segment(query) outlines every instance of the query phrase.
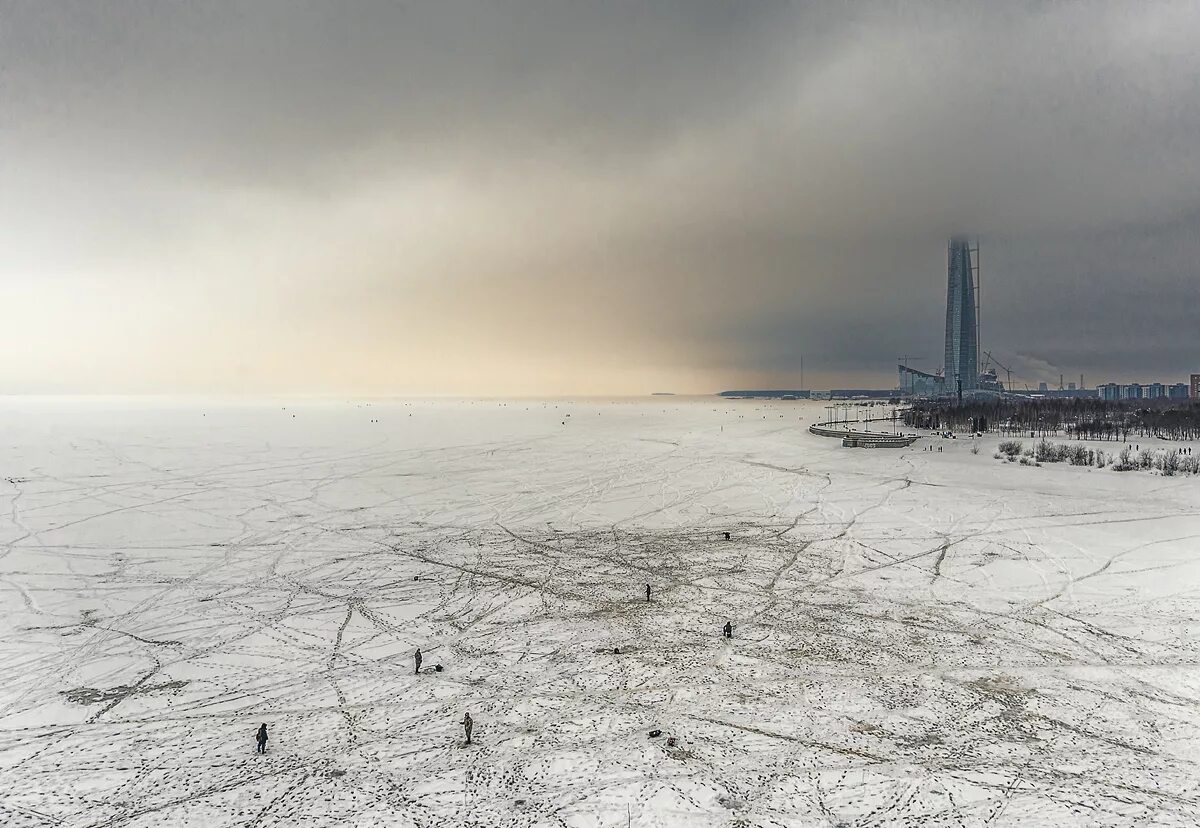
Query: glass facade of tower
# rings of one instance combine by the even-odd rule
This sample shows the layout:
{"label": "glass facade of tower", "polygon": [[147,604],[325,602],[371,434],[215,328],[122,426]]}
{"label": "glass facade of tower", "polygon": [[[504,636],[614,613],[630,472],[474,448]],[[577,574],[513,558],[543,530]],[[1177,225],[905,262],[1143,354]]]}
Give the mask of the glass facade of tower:
{"label": "glass facade of tower", "polygon": [[975,292],[970,247],[966,238],[957,237],[950,240],[948,251],[948,284],[945,337],[945,387],[947,393],[957,394],[959,380],[963,392],[975,389],[978,381],[978,334]]}

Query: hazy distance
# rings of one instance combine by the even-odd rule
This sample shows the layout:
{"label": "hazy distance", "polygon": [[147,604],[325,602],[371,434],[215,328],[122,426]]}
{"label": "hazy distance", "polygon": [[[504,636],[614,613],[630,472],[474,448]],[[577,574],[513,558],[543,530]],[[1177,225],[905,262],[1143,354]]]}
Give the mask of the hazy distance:
{"label": "hazy distance", "polygon": [[0,391],[480,394],[611,394],[797,386],[801,353],[810,387],[892,387],[897,355],[928,371],[941,365],[946,237],[961,231],[982,237],[982,343],[1029,379],[1176,380],[1200,368],[1195,321],[1200,290],[1200,7],[1197,3],[622,3],[177,2],[0,0]]}

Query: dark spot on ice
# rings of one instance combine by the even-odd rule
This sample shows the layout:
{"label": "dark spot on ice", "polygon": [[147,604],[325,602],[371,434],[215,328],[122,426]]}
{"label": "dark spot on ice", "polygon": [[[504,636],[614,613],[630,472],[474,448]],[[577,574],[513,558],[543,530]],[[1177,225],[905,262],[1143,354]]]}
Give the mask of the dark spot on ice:
{"label": "dark spot on ice", "polygon": [[122,685],[106,689],[81,687],[59,692],[69,700],[77,704],[88,705],[120,700],[135,695],[143,695],[166,690],[177,690],[187,685],[188,681],[178,680],[158,684]]}

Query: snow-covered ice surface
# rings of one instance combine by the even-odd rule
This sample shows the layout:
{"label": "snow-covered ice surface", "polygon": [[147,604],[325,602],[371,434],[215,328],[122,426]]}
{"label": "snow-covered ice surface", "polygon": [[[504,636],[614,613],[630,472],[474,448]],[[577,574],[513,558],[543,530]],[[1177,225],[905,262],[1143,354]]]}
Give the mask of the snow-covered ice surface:
{"label": "snow-covered ice surface", "polygon": [[[6,826],[443,825],[520,826],[1197,826],[1200,813],[1200,480],[995,462],[991,439],[973,456],[966,440],[936,442],[946,451],[849,449],[805,432],[821,405],[668,398],[643,401],[288,403],[6,400],[0,415],[0,822]],[[253,732],[266,721],[271,735],[266,755],[254,753]],[[468,710],[475,719],[475,744],[465,747],[459,722]],[[426,671],[413,675],[412,650],[420,646]]]}

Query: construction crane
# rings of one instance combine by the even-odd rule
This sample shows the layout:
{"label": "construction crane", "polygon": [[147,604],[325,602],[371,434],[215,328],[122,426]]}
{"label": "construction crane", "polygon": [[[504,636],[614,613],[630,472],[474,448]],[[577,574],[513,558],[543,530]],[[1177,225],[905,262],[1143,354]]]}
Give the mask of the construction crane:
{"label": "construction crane", "polygon": [[[988,361],[994,362],[998,367],[1006,371],[1005,391],[1010,392],[1012,391],[1011,379],[1012,373],[1011,369],[1000,362],[988,351],[984,351],[984,355],[986,356]],[[985,361],[983,370],[986,370],[987,362]]]}

